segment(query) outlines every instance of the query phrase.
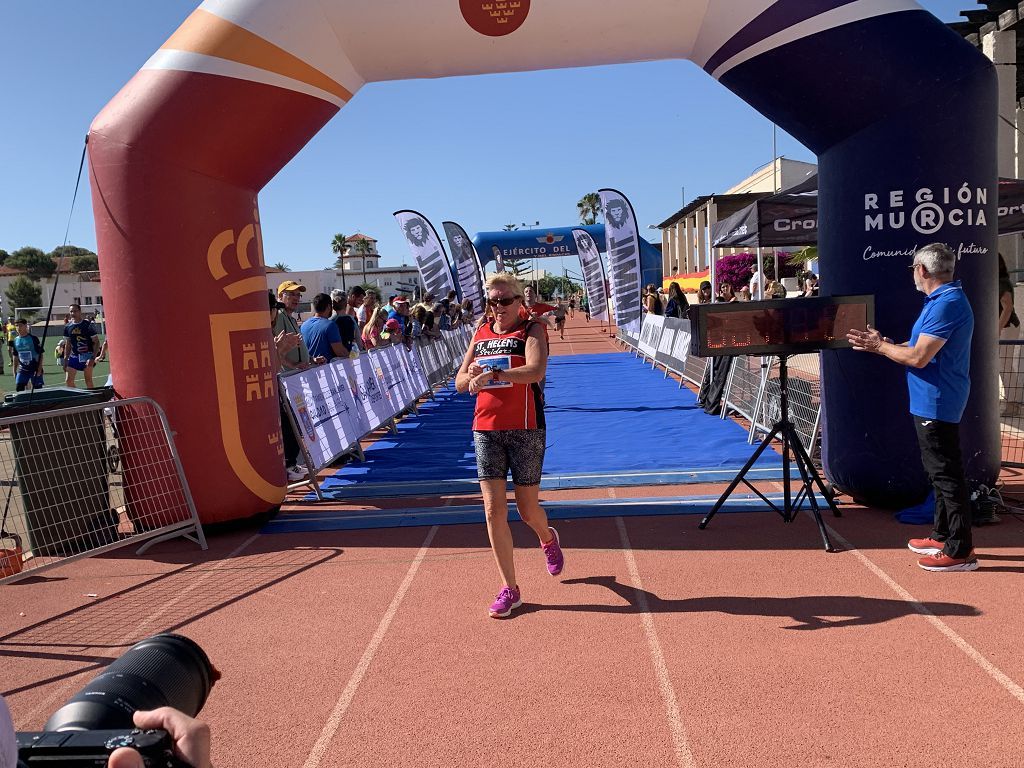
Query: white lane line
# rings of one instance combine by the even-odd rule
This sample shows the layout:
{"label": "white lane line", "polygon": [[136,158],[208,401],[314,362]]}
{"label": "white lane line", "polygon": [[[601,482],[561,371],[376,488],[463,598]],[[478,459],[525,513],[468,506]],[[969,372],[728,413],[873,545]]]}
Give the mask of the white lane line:
{"label": "white lane line", "polygon": [[425,539],[371,639],[336,704],[327,722],[304,764],[304,768],[318,768],[338,729],[342,720],[371,664],[373,659],[389,628],[391,623],[425,556],[439,527],[435,525],[431,527]]}
{"label": "white lane line", "polygon": [[[212,567],[204,571],[195,570],[190,573],[199,573],[198,578],[160,606],[157,610],[144,618],[130,629],[113,639],[111,645],[115,647],[125,646],[135,638],[141,641],[144,628],[159,618],[191,592],[228,564],[234,558],[240,554],[262,534],[255,533],[221,560],[207,561],[213,563]],[[94,677],[101,674],[103,670],[86,669],[70,675],[54,686],[53,690],[31,709],[21,713],[15,727],[27,729],[26,723],[32,722],[39,712],[52,710],[58,700],[70,696],[69,692],[79,678],[89,674]],[[101,648],[98,646],[84,646],[80,649],[83,654],[88,650]],[[170,572],[167,577],[174,578],[180,572]],[[102,663],[107,660],[97,655],[96,662]]]}
{"label": "white lane line", "polygon": [[1024,689],[989,661],[967,641],[938,617],[842,536],[828,525],[829,534],[855,556],[859,561],[879,578],[902,599],[908,603],[940,632],[1015,698],[1024,705]]}
{"label": "white lane line", "polygon": [[619,532],[622,549],[637,596],[645,634],[647,639],[660,691],[665,707],[673,742],[678,765],[682,768],[696,768],[696,762],[690,750],[678,703],[666,665],[664,656],[649,608],[639,572],[624,522],[623,517],[615,517],[616,523]]}

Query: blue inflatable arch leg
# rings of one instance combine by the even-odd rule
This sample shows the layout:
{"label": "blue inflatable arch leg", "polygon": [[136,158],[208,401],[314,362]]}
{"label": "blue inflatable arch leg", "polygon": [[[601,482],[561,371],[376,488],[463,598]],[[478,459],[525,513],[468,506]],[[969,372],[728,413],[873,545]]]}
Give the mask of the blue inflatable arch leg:
{"label": "blue inflatable arch leg", "polygon": [[[729,88],[816,152],[819,158],[821,290],[826,294],[876,294],[876,327],[895,341],[906,341],[923,302],[907,269],[915,248],[940,240],[961,253],[957,269],[975,313],[971,398],[962,423],[961,439],[968,480],[991,485],[999,471],[1000,451],[997,404],[996,181],[996,82],[992,63],[927,12],[911,10],[849,23],[775,48],[716,75]],[[822,358],[823,461],[830,482],[868,503],[894,509],[921,501],[928,490],[909,413],[904,369],[884,359],[850,350],[825,351]],[[744,32],[747,44],[758,35],[756,19]],[[709,60],[708,69],[721,65],[722,56]]]}

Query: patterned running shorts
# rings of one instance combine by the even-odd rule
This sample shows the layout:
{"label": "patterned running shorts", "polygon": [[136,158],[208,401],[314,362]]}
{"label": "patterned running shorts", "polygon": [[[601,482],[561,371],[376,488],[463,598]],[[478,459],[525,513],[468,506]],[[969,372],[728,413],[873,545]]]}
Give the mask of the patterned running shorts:
{"label": "patterned running shorts", "polygon": [[479,479],[506,479],[511,468],[513,483],[518,486],[534,486],[540,484],[546,443],[546,431],[542,429],[473,431]]}

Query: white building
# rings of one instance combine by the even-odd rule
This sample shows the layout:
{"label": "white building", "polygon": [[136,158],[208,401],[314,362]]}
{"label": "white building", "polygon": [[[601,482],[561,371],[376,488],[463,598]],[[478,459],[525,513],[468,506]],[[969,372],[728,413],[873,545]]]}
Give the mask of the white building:
{"label": "white building", "polygon": [[[88,315],[101,309],[103,301],[103,293],[98,272],[89,272],[75,273],[63,260],[53,278],[46,278],[39,281],[42,297],[41,304],[48,306],[55,278],[57,278],[57,289],[53,302],[55,308],[54,315],[61,319],[71,303],[81,303],[84,314]],[[6,293],[10,285],[17,277],[25,275],[24,271],[0,265],[0,299],[2,306],[0,313],[5,318],[14,314],[17,308],[11,305]],[[41,312],[36,317],[41,317]]]}

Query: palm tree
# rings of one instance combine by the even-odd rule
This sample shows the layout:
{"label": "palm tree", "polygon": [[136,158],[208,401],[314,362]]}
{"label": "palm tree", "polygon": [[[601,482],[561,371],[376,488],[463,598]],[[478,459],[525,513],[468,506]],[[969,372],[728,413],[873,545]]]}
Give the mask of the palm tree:
{"label": "palm tree", "polygon": [[597,217],[601,212],[601,205],[600,196],[594,191],[583,196],[577,203],[577,207],[581,222],[585,225],[595,224]]}
{"label": "palm tree", "polygon": [[340,270],[343,284],[342,289],[343,291],[347,290],[345,281],[344,260],[344,254],[346,247],[346,236],[338,232],[333,238],[331,242],[331,248],[333,253],[337,254],[337,258],[335,264],[335,268]]}
{"label": "palm tree", "polygon": [[371,251],[371,247],[370,243],[364,236],[355,241],[353,247],[356,253],[360,254],[362,266],[363,284],[366,284],[367,280],[366,273],[366,257]]}
{"label": "palm tree", "polygon": [[287,272],[291,271],[289,266],[282,262],[278,262],[273,265],[273,269],[277,269],[283,272]]}
{"label": "palm tree", "polygon": [[503,230],[504,231],[514,231],[518,230],[518,226],[512,223],[504,225]]}

